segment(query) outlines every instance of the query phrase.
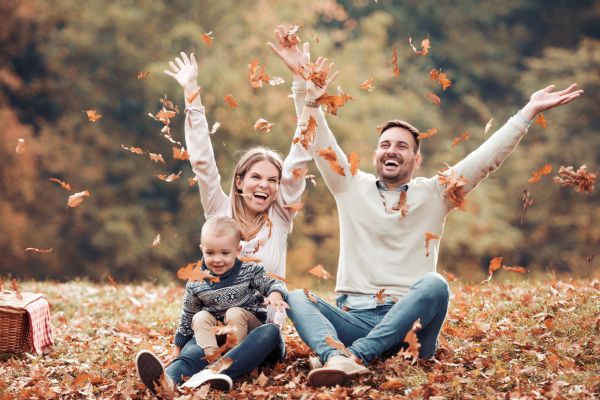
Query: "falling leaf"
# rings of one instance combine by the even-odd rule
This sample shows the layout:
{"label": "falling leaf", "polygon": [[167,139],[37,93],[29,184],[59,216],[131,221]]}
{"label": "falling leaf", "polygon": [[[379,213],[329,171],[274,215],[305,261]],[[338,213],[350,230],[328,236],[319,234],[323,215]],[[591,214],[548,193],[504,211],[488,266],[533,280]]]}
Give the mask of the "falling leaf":
{"label": "falling leaf", "polygon": [[79,192],[69,196],[67,206],[73,208],[78,206],[84,201],[85,197],[89,197],[90,196],[90,192],[88,190],[84,190],[86,191]]}
{"label": "falling leaf", "polygon": [[220,122],[215,122],[212,127],[210,132],[208,132],[212,135],[220,128],[221,124]]}
{"label": "falling leaf", "polygon": [[393,49],[392,55],[392,59],[391,63],[393,67],[393,73],[396,78],[399,78],[400,72],[400,70],[398,64],[398,49],[396,44]]}
{"label": "falling leaf", "polygon": [[300,40],[297,34],[298,30],[303,27],[302,26],[302,25],[299,26],[295,25],[291,25],[287,28],[289,29],[284,29],[284,34],[282,35],[283,43],[284,47],[293,47],[300,43]]}
{"label": "falling leaf", "polygon": [[269,379],[262,371],[261,373],[257,379],[256,378],[257,385],[261,387],[265,387],[269,381]]}
{"label": "falling leaf", "polygon": [[427,132],[418,134],[417,139],[420,140],[431,137],[437,134],[438,133],[438,129],[436,128],[432,128],[428,130],[427,131]]}
{"label": "falling leaf", "polygon": [[197,184],[199,180],[197,176],[192,177],[194,178],[188,178],[188,184],[189,186],[193,186]]}
{"label": "falling leaf", "polygon": [[465,196],[464,187],[467,183],[467,179],[462,175],[458,177],[455,171],[451,170],[450,172],[446,174],[438,172],[438,181],[441,185],[445,185],[446,187],[444,195],[452,204],[456,208],[463,210],[465,209]]}
{"label": "falling leaf", "polygon": [[309,273],[319,278],[326,280],[333,278],[333,276],[320,264],[319,264],[306,271]]}
{"label": "falling leaf", "polygon": [[222,358],[213,364],[208,367],[208,369],[212,370],[214,373],[219,374],[227,369],[233,364],[233,360],[229,357],[222,357]]}
{"label": "falling leaf", "polygon": [[294,180],[303,179],[306,175],[308,171],[308,169],[306,166],[302,165],[302,166],[294,168],[292,171],[293,178]]}
{"label": "falling leaf", "polygon": [[429,232],[425,232],[425,239],[426,257],[430,256],[429,255],[429,248],[431,240],[436,240],[440,238],[440,236]]}
{"label": "falling leaf", "polygon": [[84,111],[87,115],[89,121],[91,122],[95,122],[102,118],[102,115],[97,113],[97,111],[93,109],[89,109]]}
{"label": "falling leaf", "polygon": [[452,272],[448,272],[444,270],[442,272],[446,278],[447,280],[447,281],[451,282],[456,280],[456,278],[455,274],[451,273]]}
{"label": "falling leaf", "polygon": [[591,255],[586,258],[587,262],[590,263],[593,261],[596,256],[595,252],[594,254]]}
{"label": "falling leaf", "polygon": [[317,87],[322,88],[326,86],[327,80],[328,75],[330,71],[330,66],[326,65],[319,69],[316,63],[310,62],[304,65],[300,65],[301,69],[300,73],[306,81],[312,81]]}
{"label": "falling leaf", "polygon": [[291,211],[295,212],[299,211],[304,207],[304,203],[300,202],[296,203],[293,203],[284,205],[283,208],[288,209]]}
{"label": "falling leaf", "polygon": [[247,256],[248,257],[239,257],[240,261],[248,263],[261,263],[262,261],[260,258]]}
{"label": "falling leaf", "polygon": [[138,81],[139,80],[142,80],[149,76],[150,74],[150,72],[146,71],[140,71],[137,76]]}
{"label": "falling leaf", "polygon": [[211,275],[210,270],[204,270],[201,268],[202,264],[202,261],[194,262],[188,264],[184,267],[180,268],[177,272],[177,278],[190,281],[200,281],[205,279],[211,282],[219,282],[219,277]]}
{"label": "falling leaf", "polygon": [[413,45],[412,41],[412,37],[409,36],[409,44],[414,52],[419,55],[426,55],[429,53],[430,45],[430,39],[428,38],[422,40],[421,43],[421,50],[417,50],[415,46]]}
{"label": "falling leaf", "polygon": [[534,172],[532,176],[528,181],[528,183],[532,184],[540,181],[541,177],[543,176],[551,173],[553,168],[551,164],[545,164],[544,166]]}
{"label": "falling leaf", "polygon": [[447,75],[440,70],[432,69],[430,72],[429,76],[431,80],[433,80],[437,81],[441,84],[442,88],[444,91],[449,87],[453,84],[452,83],[450,79],[448,79]]}
{"label": "falling leaf", "polygon": [[250,83],[252,88],[262,88],[264,83],[269,83],[270,79],[268,75],[265,72],[265,67],[259,64],[258,60],[254,59],[248,65],[249,75],[248,75]]}
{"label": "falling leaf", "polygon": [[396,211],[400,212],[400,213],[402,217],[406,217],[408,214],[407,197],[407,193],[406,191],[402,191],[399,196],[399,199],[397,203],[391,210]]}
{"label": "falling leaf", "polygon": [[71,185],[59,179],[55,178],[49,178],[50,181],[57,183],[64,189],[68,191],[72,191]]}
{"label": "falling leaf", "polygon": [[271,131],[271,130],[274,125],[274,123],[269,123],[266,119],[260,118],[255,122],[254,127],[255,128],[253,129],[267,132],[267,133]]}
{"label": "falling leaf", "polygon": [[269,81],[269,83],[272,87],[273,86],[279,85],[285,83],[285,80],[281,77],[272,77]]}
{"label": "falling leaf", "polygon": [[[174,104],[171,100],[168,99],[166,93],[162,98],[158,99],[163,106],[163,111],[165,110],[174,112],[176,114],[180,113],[179,112],[179,106]],[[175,116],[174,114],[173,117]]]}
{"label": "falling leaf", "polygon": [[515,272],[523,274],[523,273],[527,273],[528,271],[527,269],[521,266],[507,266],[503,265],[502,268],[503,270],[508,271]]}
{"label": "falling leaf", "polygon": [[281,276],[274,273],[270,272],[267,271],[266,275],[274,279],[279,280],[287,284],[289,284],[289,280]]}
{"label": "falling leaf", "polygon": [[530,198],[530,194],[526,187],[523,189],[522,204],[523,211],[520,222],[522,224],[526,213],[529,207],[534,203],[532,199]]}
{"label": "falling leaf", "polygon": [[202,41],[206,44],[207,47],[211,47],[212,44],[214,39],[213,32],[211,31],[207,33],[203,33],[201,36]]}
{"label": "falling leaf", "polygon": [[344,346],[344,344],[336,340],[331,336],[326,336],[325,341],[328,345],[338,350],[348,357],[352,359],[354,359],[354,357],[352,353]]}
{"label": "falling leaf", "polygon": [[547,121],[544,116],[544,115],[540,113],[534,121],[534,123],[540,126],[545,129],[548,126]]}
{"label": "falling leaf", "polygon": [[153,161],[163,163],[161,164],[165,164],[165,162],[161,154],[157,154],[149,152],[148,154],[150,159]]}
{"label": "falling leaf", "polygon": [[160,120],[166,119],[169,120],[173,118],[177,115],[177,112],[176,111],[168,110],[164,108],[163,108],[156,114],[156,118]]}
{"label": "falling leaf", "polygon": [[403,341],[408,344],[408,348],[400,350],[398,354],[403,356],[406,359],[411,359],[411,364],[413,364],[418,360],[419,356],[419,350],[421,346],[418,340],[417,332],[422,328],[419,317],[413,324],[411,328],[404,338]]}
{"label": "falling leaf", "polygon": [[375,297],[377,304],[384,304],[386,300],[386,295],[384,294],[385,290],[386,289],[381,289],[376,292]]}
{"label": "falling leaf", "polygon": [[189,155],[188,151],[184,148],[173,147],[172,149],[173,151],[173,158],[177,160],[187,160],[189,159]]}
{"label": "falling leaf", "polygon": [[318,155],[322,157],[329,162],[330,166],[334,172],[341,176],[346,176],[343,167],[339,164],[337,160],[337,156],[334,150],[330,146],[326,148],[318,150]]}
{"label": "falling leaf", "polygon": [[45,249],[36,248],[29,247],[24,250],[26,251],[31,251],[39,253],[48,253],[52,252],[53,248]]}
{"label": "falling leaf", "polygon": [[357,173],[360,161],[359,156],[357,152],[351,152],[347,157],[351,174],[353,176]]}
{"label": "falling leaf", "polygon": [[484,130],[484,136],[486,136],[489,131],[492,127],[493,118],[487,122],[487,123]]}
{"label": "falling leaf", "polygon": [[317,101],[319,105],[326,105],[326,110],[325,112],[333,115],[337,115],[337,110],[343,106],[344,106],[346,102],[350,100],[355,100],[352,96],[343,93],[336,95],[324,95],[318,98]]}
{"label": "falling leaf", "polygon": [[17,146],[16,146],[15,150],[17,154],[23,154],[26,150],[26,148],[25,139],[21,138],[18,138]]}
{"label": "falling leaf", "polygon": [[238,104],[235,98],[230,94],[226,95],[225,95],[223,99],[226,104],[233,108],[237,108],[238,106]]}
{"label": "falling leaf", "polygon": [[470,137],[470,133],[468,132],[464,132],[459,136],[453,139],[451,146],[452,147],[454,147],[460,143],[469,139]]}
{"label": "falling leaf", "polygon": [[592,193],[594,190],[594,185],[597,178],[597,174],[588,172],[587,166],[584,164],[575,172],[573,166],[566,167],[562,166],[558,169],[559,176],[554,177],[554,182],[561,184],[563,186],[574,186],[577,192],[581,192]]}
{"label": "falling leaf", "polygon": [[489,276],[486,280],[482,281],[482,283],[490,281],[495,271],[499,270],[502,266],[503,257],[496,257],[491,260],[490,261],[488,269]]}
{"label": "falling leaf", "polygon": [[132,146],[133,147],[128,147],[122,144],[122,148],[129,151],[133,153],[142,155],[145,153],[140,147],[136,147]]}
{"label": "falling leaf", "polygon": [[171,182],[179,179],[182,172],[183,171],[180,171],[176,174],[173,173],[169,175],[161,174],[157,175],[157,177],[161,180],[168,182]]}
{"label": "falling leaf", "polygon": [[308,151],[309,146],[312,142],[316,131],[317,124],[316,119],[312,116],[310,116],[306,126],[301,131],[299,136],[295,137],[292,141],[293,144],[299,143]]}
{"label": "falling leaf", "polygon": [[152,245],[152,247],[155,247],[159,245],[161,240],[160,234],[158,233],[154,239]]}
{"label": "falling leaf", "polygon": [[108,273],[107,278],[108,280],[111,285],[114,289],[118,289],[117,284],[113,277],[109,274]]}
{"label": "falling leaf", "polygon": [[360,88],[369,92],[373,92],[375,88],[374,83],[374,79],[372,78],[370,78],[361,83]]}
{"label": "falling leaf", "polygon": [[186,97],[187,102],[191,104],[199,95],[202,88],[198,87],[192,91],[189,96]]}
{"label": "falling leaf", "polygon": [[317,299],[307,288],[303,288],[303,291],[304,293],[311,302],[315,304],[317,303]]}
{"label": "falling leaf", "polygon": [[315,40],[318,45],[320,41],[319,35],[315,33],[313,37]]}
{"label": "falling leaf", "polygon": [[424,96],[425,98],[437,106],[440,107],[441,103],[441,99],[438,96],[431,92],[428,92],[424,94]]}

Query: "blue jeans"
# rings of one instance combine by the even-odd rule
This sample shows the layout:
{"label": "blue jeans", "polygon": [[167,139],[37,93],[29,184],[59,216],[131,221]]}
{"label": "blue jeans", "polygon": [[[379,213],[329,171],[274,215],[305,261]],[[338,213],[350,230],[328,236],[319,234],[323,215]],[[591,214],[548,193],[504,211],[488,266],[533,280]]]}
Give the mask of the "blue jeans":
{"label": "blue jeans", "polygon": [[290,306],[288,314],[303,341],[319,355],[322,363],[326,362],[330,356],[341,353],[324,342],[327,335],[345,344],[346,348],[367,364],[381,354],[396,352],[403,347],[403,340],[415,321],[420,318],[422,329],[416,334],[421,345],[419,357],[424,358],[432,357],[435,352],[438,336],[446,316],[450,294],[448,284],[440,274],[432,272],[427,274],[413,285],[408,293],[396,303],[380,305],[373,309],[359,309],[346,312],[318,298],[316,304],[310,301],[301,289],[288,294],[287,301]]}
{"label": "blue jeans", "polygon": [[[231,358],[233,362],[231,366],[222,372],[233,379],[237,379],[250,373],[262,363],[275,363],[282,360],[285,356],[285,345],[277,325],[269,323],[260,326],[251,331],[244,340],[224,355]],[[184,346],[179,357],[174,360],[166,369],[166,373],[174,380],[176,384],[181,384],[183,376],[190,377],[202,370],[208,365],[203,349],[197,345],[193,336]]]}

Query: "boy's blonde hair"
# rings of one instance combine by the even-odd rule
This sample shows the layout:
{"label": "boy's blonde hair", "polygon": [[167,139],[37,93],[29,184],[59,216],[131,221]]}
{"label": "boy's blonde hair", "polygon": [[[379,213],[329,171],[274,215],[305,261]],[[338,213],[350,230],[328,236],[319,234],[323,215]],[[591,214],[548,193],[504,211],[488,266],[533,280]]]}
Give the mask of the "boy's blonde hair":
{"label": "boy's blonde hair", "polygon": [[238,225],[233,218],[226,216],[215,216],[206,220],[205,224],[203,226],[201,232],[201,240],[205,235],[209,235],[215,237],[230,236],[234,236],[239,243],[241,237],[240,232]]}

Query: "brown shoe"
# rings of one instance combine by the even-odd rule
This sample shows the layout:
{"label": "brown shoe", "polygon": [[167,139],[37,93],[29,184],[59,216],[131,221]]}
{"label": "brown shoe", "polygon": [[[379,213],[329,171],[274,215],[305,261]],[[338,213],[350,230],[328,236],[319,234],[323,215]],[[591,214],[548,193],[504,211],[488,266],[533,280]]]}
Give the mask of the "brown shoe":
{"label": "brown shoe", "polygon": [[310,386],[334,386],[343,384],[353,377],[359,375],[371,374],[372,372],[367,368],[348,357],[340,355],[336,355],[331,357],[326,363],[324,367],[315,369],[308,374],[307,381]]}

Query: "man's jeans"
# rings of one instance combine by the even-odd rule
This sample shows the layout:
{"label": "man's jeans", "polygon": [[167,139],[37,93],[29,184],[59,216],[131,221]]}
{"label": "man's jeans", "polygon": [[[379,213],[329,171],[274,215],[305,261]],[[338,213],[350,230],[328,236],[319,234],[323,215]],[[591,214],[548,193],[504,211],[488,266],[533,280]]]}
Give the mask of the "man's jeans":
{"label": "man's jeans", "polygon": [[[250,332],[246,338],[239,344],[224,355],[231,358],[233,362],[229,368],[222,372],[234,379],[247,375],[264,362],[271,363],[282,361],[285,356],[285,345],[277,325],[269,323],[260,326]],[[179,357],[172,362],[166,369],[166,373],[179,385],[182,381],[182,376],[190,377],[202,370],[208,365],[203,349],[197,345],[193,336],[184,346]]]}
{"label": "man's jeans", "polygon": [[333,355],[341,353],[326,343],[325,338],[331,336],[342,343],[366,364],[382,353],[397,352],[403,345],[403,340],[416,320],[420,319],[422,329],[416,334],[421,345],[419,357],[424,358],[432,357],[436,348],[438,336],[446,316],[450,294],[448,284],[440,274],[432,272],[427,274],[413,285],[408,293],[396,303],[380,305],[373,309],[343,311],[317,297],[317,303],[311,302],[301,289],[288,294],[287,301],[290,306],[288,314],[300,336],[319,356],[323,364]]}

